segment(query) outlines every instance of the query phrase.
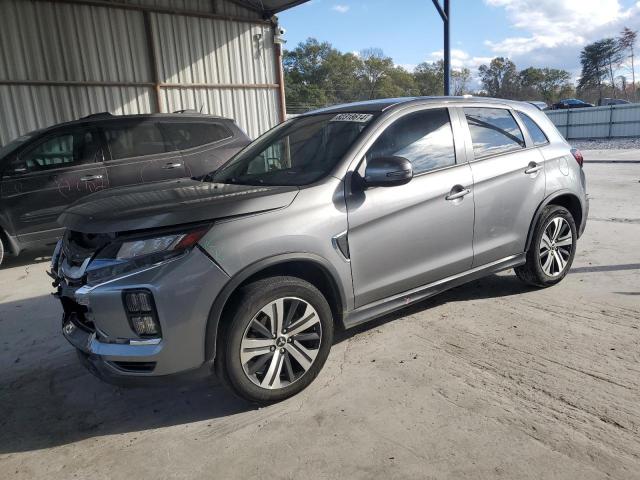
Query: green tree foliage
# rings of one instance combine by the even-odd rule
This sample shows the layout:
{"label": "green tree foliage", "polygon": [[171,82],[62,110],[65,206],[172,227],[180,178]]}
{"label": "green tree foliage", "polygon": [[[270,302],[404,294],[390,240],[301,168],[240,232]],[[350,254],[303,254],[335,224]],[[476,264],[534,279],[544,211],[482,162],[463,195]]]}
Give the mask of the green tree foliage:
{"label": "green tree foliage", "polygon": [[613,97],[616,93],[614,77],[614,67],[617,67],[623,59],[622,49],[619,41],[613,38],[606,38],[587,45],[582,49],[580,57],[582,70],[578,88],[583,91],[592,88],[597,88],[600,100],[603,96],[603,83],[605,79],[609,79]]}
{"label": "green tree foliage", "polygon": [[[630,66],[632,77],[632,92],[635,96],[635,77],[634,50],[638,32],[627,27],[625,27],[620,34],[619,41],[620,48],[623,55],[630,59]],[[623,92],[626,92],[626,80],[623,86]]]}
{"label": "green tree foliage", "polygon": [[489,65],[481,65],[478,70],[480,75],[482,84],[484,89],[489,96],[509,99],[516,98],[518,91],[518,76],[515,64],[507,58],[501,57],[497,57],[491,60]]}

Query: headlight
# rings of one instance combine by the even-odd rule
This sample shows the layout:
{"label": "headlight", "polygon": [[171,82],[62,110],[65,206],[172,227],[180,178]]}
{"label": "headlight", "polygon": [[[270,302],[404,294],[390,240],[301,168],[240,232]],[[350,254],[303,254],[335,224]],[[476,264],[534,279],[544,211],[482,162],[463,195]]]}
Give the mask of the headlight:
{"label": "headlight", "polygon": [[168,233],[156,236],[132,237],[111,244],[106,247],[92,260],[87,269],[87,280],[90,285],[142,268],[150,266],[180,255],[191,249],[209,230],[209,226],[200,226],[194,229],[184,231]]}

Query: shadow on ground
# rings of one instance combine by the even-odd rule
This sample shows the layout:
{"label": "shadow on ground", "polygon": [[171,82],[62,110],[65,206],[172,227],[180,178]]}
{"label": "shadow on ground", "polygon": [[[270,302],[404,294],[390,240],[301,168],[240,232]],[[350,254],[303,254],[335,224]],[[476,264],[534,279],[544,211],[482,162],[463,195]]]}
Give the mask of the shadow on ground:
{"label": "shadow on ground", "polygon": [[[235,397],[214,380],[179,386],[128,388],[112,386],[93,377],[80,366],[71,347],[56,349],[56,354],[44,354],[38,361],[22,366],[17,376],[8,371],[2,372],[3,381],[0,387],[0,410],[4,413],[0,419],[0,453],[28,451],[62,445],[91,437],[146,430],[228,416],[257,408]],[[512,275],[504,276],[495,275],[455,289],[378,320],[337,335],[336,343],[382,324],[447,302],[517,295],[529,289]],[[28,309],[28,300],[20,302]]]}

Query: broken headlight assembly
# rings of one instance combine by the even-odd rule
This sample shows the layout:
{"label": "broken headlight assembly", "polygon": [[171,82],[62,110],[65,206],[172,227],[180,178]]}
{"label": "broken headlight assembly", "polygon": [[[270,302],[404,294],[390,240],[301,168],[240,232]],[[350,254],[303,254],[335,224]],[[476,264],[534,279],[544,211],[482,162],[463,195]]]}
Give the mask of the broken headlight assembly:
{"label": "broken headlight assembly", "polygon": [[88,266],[86,272],[88,284],[96,284],[144,268],[152,266],[182,255],[192,249],[202,237],[206,234],[211,226],[207,225],[185,230],[133,236],[117,238],[111,243],[105,246],[93,259]]}

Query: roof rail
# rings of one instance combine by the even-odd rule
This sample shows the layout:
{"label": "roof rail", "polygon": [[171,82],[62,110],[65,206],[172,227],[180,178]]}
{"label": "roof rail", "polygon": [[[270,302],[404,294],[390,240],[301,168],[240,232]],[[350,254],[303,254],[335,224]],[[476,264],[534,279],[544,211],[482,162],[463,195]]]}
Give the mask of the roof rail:
{"label": "roof rail", "polygon": [[182,110],[178,110],[171,113],[178,114],[198,114],[202,113],[194,109],[184,109]]}
{"label": "roof rail", "polygon": [[100,113],[95,113],[87,115],[83,117],[81,117],[81,119],[100,118],[106,118],[113,117],[113,115],[109,112],[98,112]]}

